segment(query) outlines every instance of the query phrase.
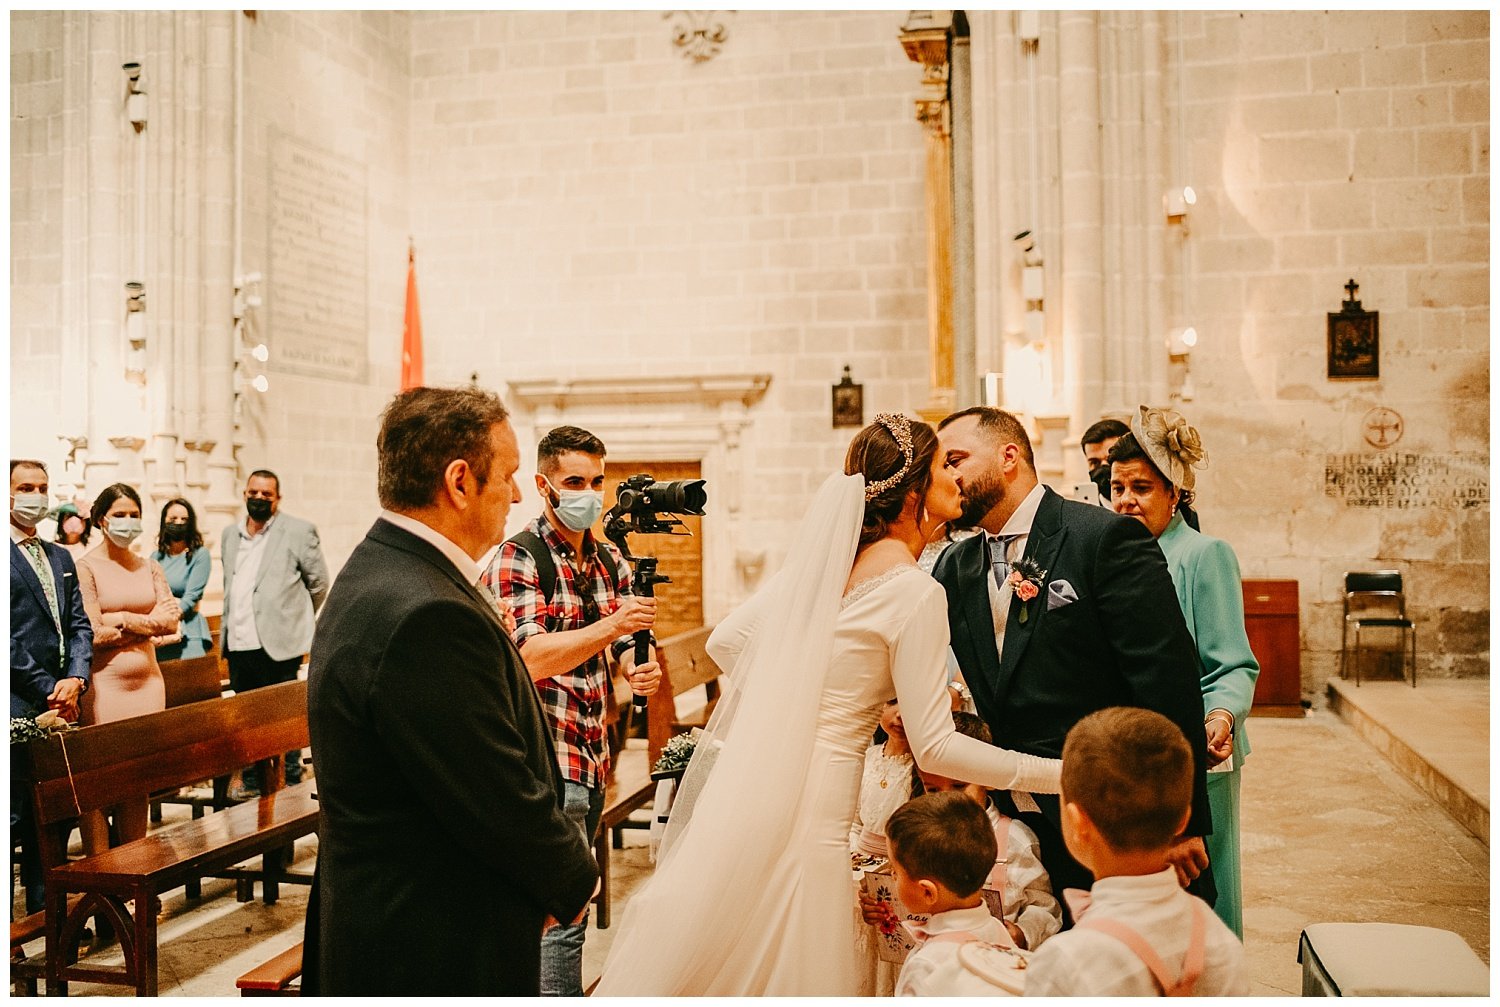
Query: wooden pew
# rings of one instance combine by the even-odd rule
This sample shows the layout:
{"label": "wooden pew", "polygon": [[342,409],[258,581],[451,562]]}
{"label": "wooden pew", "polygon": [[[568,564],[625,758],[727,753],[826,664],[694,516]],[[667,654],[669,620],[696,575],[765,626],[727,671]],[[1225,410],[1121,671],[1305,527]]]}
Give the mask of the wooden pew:
{"label": "wooden pew", "polygon": [[[662,641],[661,651],[666,657],[664,669],[670,664],[670,689],[673,700],[671,704],[661,704],[648,711],[650,748],[658,754],[670,738],[696,727],[705,727],[718,699],[720,670],[706,651],[706,643],[714,627],[704,626],[674,636]],[[701,685],[705,687],[706,705],[678,717],[676,698]]]}
{"label": "wooden pew", "polygon": [[[221,662],[217,655],[210,653],[198,657],[159,662],[166,689],[166,707],[170,708],[221,697],[227,682],[220,677],[222,673]],[[194,818],[201,818],[206,807],[218,810],[228,806],[228,777],[215,778],[212,797],[178,796],[178,787],[152,796],[149,821],[156,824],[162,821],[161,807],[163,803],[189,805]],[[198,897],[197,884],[189,884],[189,897]]]}
{"label": "wooden pew", "polygon": [[[318,810],[312,781],[282,789],[280,760],[288,749],[309,746],[305,682],[297,681],[82,729],[28,744],[22,756],[33,789],[46,885],[46,976],[49,993],[65,995],[70,980],[133,986],[138,996],[157,994],[156,896],[202,876],[233,876],[243,884],[260,879],[267,905],[277,901],[279,882],[310,883],[310,877],[287,875],[282,860],[288,846],[317,830]],[[157,830],[142,839],[71,863],[66,856],[66,837],[79,813],[107,808],[125,798],[185,785],[253,763],[260,763],[269,790],[260,799]],[[97,914],[110,922],[120,940],[125,966],[78,965],[77,951],[86,919]],[[258,872],[233,866],[260,855],[264,867]]]}
{"label": "wooden pew", "polygon": [[302,970],[303,944],[299,943],[241,976],[235,981],[241,996],[300,996],[300,986],[292,986],[293,981],[300,979]]}

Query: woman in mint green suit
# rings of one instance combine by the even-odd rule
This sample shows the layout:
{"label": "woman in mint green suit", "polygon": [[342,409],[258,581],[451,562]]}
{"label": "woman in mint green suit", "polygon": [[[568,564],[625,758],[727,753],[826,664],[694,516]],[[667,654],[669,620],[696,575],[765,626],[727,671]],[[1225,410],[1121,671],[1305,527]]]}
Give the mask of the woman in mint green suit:
{"label": "woman in mint green suit", "polygon": [[1234,552],[1226,542],[1202,534],[1187,525],[1178,507],[1192,502],[1193,468],[1201,466],[1205,458],[1197,432],[1178,412],[1141,406],[1127,433],[1110,450],[1112,505],[1118,513],[1139,518],[1155,536],[1169,566],[1181,608],[1195,642],[1199,659],[1209,761],[1208,791],[1214,830],[1205,840],[1219,893],[1214,909],[1227,926],[1243,939],[1239,828],[1240,769],[1251,748],[1244,725],[1250,711],[1259,667],[1246,636],[1240,570]]}

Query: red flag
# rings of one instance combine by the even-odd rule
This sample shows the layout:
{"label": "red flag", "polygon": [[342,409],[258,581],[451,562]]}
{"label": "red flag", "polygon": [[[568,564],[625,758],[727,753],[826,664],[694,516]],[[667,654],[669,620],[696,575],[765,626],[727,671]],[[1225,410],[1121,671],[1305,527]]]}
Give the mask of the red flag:
{"label": "red flag", "polygon": [[414,246],[409,246],[409,264],[406,293],[401,374],[401,390],[406,390],[424,384],[421,325],[415,271]]}

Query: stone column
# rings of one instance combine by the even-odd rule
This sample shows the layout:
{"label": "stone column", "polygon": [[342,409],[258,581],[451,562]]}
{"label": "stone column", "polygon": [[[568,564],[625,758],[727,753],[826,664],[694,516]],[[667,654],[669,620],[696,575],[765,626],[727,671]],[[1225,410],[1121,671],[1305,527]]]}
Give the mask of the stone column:
{"label": "stone column", "polygon": [[951,11],[913,11],[902,29],[900,38],[909,58],[923,66],[922,96],[916,100],[917,118],[923,124],[926,140],[926,211],[928,247],[928,305],[930,362],[930,387],[928,404],[918,412],[928,420],[940,419],[953,409],[954,397],[952,235],[953,231],[950,109],[948,99],[948,40],[953,20]]}
{"label": "stone column", "polygon": [[954,394],[953,408],[965,408],[978,402],[977,377],[975,216],[973,98],[969,25],[961,12],[956,15],[951,48],[952,192],[953,206],[952,352],[953,356],[952,383]]}
{"label": "stone column", "polygon": [[1086,424],[1099,414],[1102,398],[1103,291],[1101,150],[1100,131],[1099,30],[1098,13],[1066,10],[1059,14],[1059,109],[1062,215],[1062,279],[1063,368],[1068,396],[1063,404],[1075,421]]}

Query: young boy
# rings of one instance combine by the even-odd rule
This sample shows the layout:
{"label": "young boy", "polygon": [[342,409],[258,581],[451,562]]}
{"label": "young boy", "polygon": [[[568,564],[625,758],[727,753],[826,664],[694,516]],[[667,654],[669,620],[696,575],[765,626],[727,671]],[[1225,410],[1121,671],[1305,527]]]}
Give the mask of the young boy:
{"label": "young boy", "polygon": [[[1049,878],[1039,859],[1039,842],[1034,833],[1024,824],[1000,813],[982,786],[955,780],[917,768],[924,793],[954,792],[963,794],[983,808],[997,840],[998,857],[984,886],[1002,891],[1003,921],[1016,947],[1034,951],[1048,938],[1060,931],[1062,923],[1061,909],[1052,889]],[[992,744],[991,735],[983,720],[976,715],[960,711],[952,714],[957,733]]]}
{"label": "young boy", "polygon": [[[948,996],[993,995],[1005,989],[962,965],[959,957],[969,944],[990,945],[989,951],[1020,965],[1018,953],[999,950],[1011,944],[1003,923],[990,915],[980,890],[995,862],[998,848],[990,821],[976,802],[960,793],[935,793],[914,798],[895,812],[887,822],[887,837],[898,897],[908,910],[929,915],[925,923],[911,925],[919,943],[908,955],[896,983],[896,996]],[[1016,968],[1017,987],[1023,973]]]}
{"label": "young boy", "polygon": [[1162,715],[1139,708],[1114,707],[1096,712],[1079,721],[1068,734],[1063,751],[1061,830],[1070,853],[1096,878],[1087,905],[1069,896],[1076,922],[1074,928],[1053,938],[1030,959],[1025,990],[1027,996],[1241,996],[1249,993],[1241,944],[1205,903],[1182,890],[1166,854],[1189,818],[1194,757],[1181,731]]}

